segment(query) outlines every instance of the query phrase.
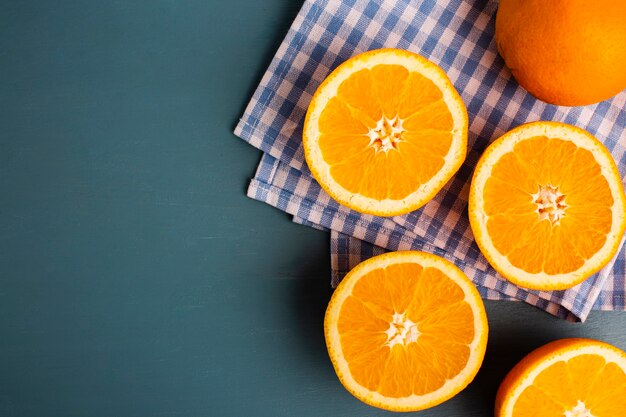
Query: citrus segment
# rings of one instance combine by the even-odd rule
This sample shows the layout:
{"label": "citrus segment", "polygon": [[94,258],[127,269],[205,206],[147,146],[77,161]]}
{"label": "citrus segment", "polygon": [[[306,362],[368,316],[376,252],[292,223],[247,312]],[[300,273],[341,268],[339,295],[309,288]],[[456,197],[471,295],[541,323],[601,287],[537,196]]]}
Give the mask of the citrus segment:
{"label": "citrus segment", "polygon": [[626,352],[603,342],[589,339],[563,339],[543,346],[532,352],[515,366],[501,383],[496,399],[496,417],[556,416],[575,417],[613,417],[626,415]]}
{"label": "citrus segment", "polygon": [[435,195],[459,168],[465,157],[467,142],[467,114],[464,104],[445,74],[439,67],[417,54],[397,49],[380,49],[357,55],[335,69],[320,86],[312,99],[308,109],[303,132],[303,141],[306,159],[313,175],[324,189],[339,202],[360,212],[382,215],[394,215],[408,212],[422,206]]}
{"label": "citrus segment", "polygon": [[372,258],[360,264],[349,273],[335,291],[328,307],[325,318],[325,334],[330,358],[341,381],[348,390],[364,402],[382,408],[399,411],[419,410],[439,404],[459,392],[472,380],[479,368],[486,348],[487,322],[483,304],[477,291],[469,279],[451,263],[439,257],[425,253],[411,251],[390,253]]}
{"label": "citrus segment", "polygon": [[470,188],[469,207],[470,223],[477,242],[484,255],[499,273],[516,284],[529,288],[542,290],[563,289],[574,286],[604,266],[616,253],[626,226],[626,199],[620,175],[607,149],[586,131],[566,124],[550,122],[534,122],[519,127],[507,133],[490,145],[478,163]]}
{"label": "citrus segment", "polygon": [[378,93],[378,101],[386,118],[391,119],[397,116],[401,104],[400,100],[402,96],[401,92],[403,91],[405,82],[409,75],[408,69],[403,66],[395,64],[380,64],[372,67],[370,70],[375,89]]}
{"label": "citrus segment", "polygon": [[403,119],[407,118],[420,110],[424,109],[427,105],[438,102],[443,99],[443,95],[441,89],[431,80],[418,72],[411,72],[404,85],[404,88],[401,93],[401,105],[398,110],[398,116]]}

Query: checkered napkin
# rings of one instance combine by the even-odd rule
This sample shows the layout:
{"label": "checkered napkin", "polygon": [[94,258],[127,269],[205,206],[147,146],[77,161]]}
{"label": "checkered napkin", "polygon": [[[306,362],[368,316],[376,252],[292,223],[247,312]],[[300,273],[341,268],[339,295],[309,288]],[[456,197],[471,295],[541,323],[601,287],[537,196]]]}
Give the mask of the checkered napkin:
{"label": "checkered napkin", "polygon": [[[387,252],[384,248],[379,247],[336,231],[331,230],[331,264],[333,280],[339,282],[352,268],[365,259]],[[592,309],[597,310],[626,310],[626,302],[625,298],[626,290],[626,245],[623,245],[618,255],[609,274],[609,278],[600,292]],[[495,300],[516,300],[498,292],[491,292],[478,286],[479,291],[484,298]],[[294,222],[308,225],[313,227],[317,225],[309,224],[294,216]]]}
{"label": "checkered napkin", "polygon": [[[389,250],[404,249],[425,250],[448,258],[464,270],[487,298],[512,298],[525,301],[560,317],[585,319],[602,290],[613,277],[611,273],[613,264],[573,289],[557,292],[539,292],[523,290],[500,278],[481,255],[472,237],[467,218],[467,199],[470,176],[479,156],[491,140],[513,127],[531,120],[555,120],[573,124],[586,129],[602,140],[618,163],[622,177],[626,171],[626,93],[593,106],[570,108],[548,105],[535,99],[518,86],[497,54],[492,35],[497,2],[450,0],[443,1],[375,0],[307,0],[280,46],[235,131],[237,135],[265,152],[248,192],[249,196],[268,203],[294,215],[297,221],[320,226]],[[318,85],[339,64],[355,54],[380,47],[396,47],[417,52],[441,66],[447,73],[467,105],[469,116],[469,150],[465,163],[456,175],[433,200],[421,209],[405,215],[385,218],[357,213],[339,205],[326,194],[312,178],[305,163],[301,143],[302,122],[309,102]]]}

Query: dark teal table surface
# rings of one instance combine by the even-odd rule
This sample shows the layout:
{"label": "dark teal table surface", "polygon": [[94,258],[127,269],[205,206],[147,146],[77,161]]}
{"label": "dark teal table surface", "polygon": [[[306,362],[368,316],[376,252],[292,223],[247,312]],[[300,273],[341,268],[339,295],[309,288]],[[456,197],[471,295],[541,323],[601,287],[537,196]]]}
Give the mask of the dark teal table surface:
{"label": "dark teal table surface", "polygon": [[[0,416],[109,416],[379,416],[388,414],[360,403],[341,387],[327,358],[322,331],[323,312],[330,296],[328,234],[291,223],[286,214],[245,197],[245,189],[261,153],[232,135],[232,128],[301,4],[297,0],[206,1],[3,1],[0,6]],[[498,383],[510,367],[532,348],[564,336],[596,337],[626,348],[626,313],[594,312],[585,324],[567,324],[524,304],[487,302],[491,337],[483,368],[469,388],[446,404],[415,415],[457,417],[490,416]]]}

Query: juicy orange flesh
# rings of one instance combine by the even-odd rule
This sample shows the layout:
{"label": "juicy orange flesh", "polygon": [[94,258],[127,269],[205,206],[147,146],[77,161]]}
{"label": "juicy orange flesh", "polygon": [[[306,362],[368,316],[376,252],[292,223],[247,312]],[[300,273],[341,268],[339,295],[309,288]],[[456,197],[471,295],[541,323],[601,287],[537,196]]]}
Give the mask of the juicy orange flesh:
{"label": "juicy orange flesh", "polygon": [[[544,272],[553,275],[577,270],[604,245],[612,223],[612,207],[614,202],[609,185],[591,152],[565,140],[545,137],[534,137],[519,142],[512,152],[503,155],[493,167],[490,178],[486,181],[484,191],[484,208],[488,217],[487,230],[496,249],[514,265],[530,273]],[[533,196],[543,186],[553,186],[564,196],[564,214],[558,223],[553,224],[549,219],[540,219]]]}
{"label": "juicy orange flesh", "polygon": [[[390,199],[398,200],[407,197],[434,176],[444,166],[444,158],[451,148],[453,121],[451,113],[443,99],[442,91],[430,80],[418,72],[409,72],[404,66],[381,64],[368,69],[357,70],[339,85],[336,96],[330,99],[321,113],[318,124],[320,133],[319,144],[323,158],[330,166],[330,173],[336,182],[352,193],[379,200]],[[398,118],[402,121],[401,141],[392,149],[381,151],[370,145],[371,139],[368,134],[384,118],[391,120]]]}
{"label": "juicy orange flesh", "polygon": [[530,386],[523,391],[515,404],[513,411],[513,417],[531,416],[542,417],[565,416],[566,411],[572,411],[581,401],[594,417],[613,417],[626,415],[626,375],[622,369],[614,363],[605,361],[602,356],[593,354],[583,354],[566,361],[557,362],[541,372]]}
{"label": "juicy orange flesh", "polygon": [[[352,293],[343,303],[338,320],[338,328],[343,355],[356,382],[370,390],[378,392],[383,396],[400,398],[412,395],[422,395],[437,390],[449,379],[455,376],[466,366],[470,353],[469,345],[474,338],[474,317],[470,306],[464,299],[463,290],[440,270],[433,267],[423,267],[414,263],[402,263],[374,270],[360,278],[353,288]],[[397,312],[417,325],[419,333],[416,341],[389,346],[387,332]]]}

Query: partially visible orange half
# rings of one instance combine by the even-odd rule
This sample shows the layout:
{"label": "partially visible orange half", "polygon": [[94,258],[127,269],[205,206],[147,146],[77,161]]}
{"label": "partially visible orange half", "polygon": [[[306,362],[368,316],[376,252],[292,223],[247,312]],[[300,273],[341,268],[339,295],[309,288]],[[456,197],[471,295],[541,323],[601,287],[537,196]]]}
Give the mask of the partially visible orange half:
{"label": "partially visible orange half", "polygon": [[468,120],[465,105],[442,69],[418,54],[398,49],[379,49],[357,55],[336,68],[318,88],[309,106],[304,124],[303,141],[306,160],[313,175],[325,191],[340,203],[360,212],[388,216],[406,213],[422,206],[436,194],[460,167],[466,155]]}
{"label": "partially visible orange half", "polygon": [[541,347],[530,353],[511,370],[502,383],[498,391],[496,399],[495,417],[619,417],[626,416],[626,352],[611,345],[597,340],[572,338],[557,340]]}
{"label": "partially visible orange half", "polygon": [[589,133],[584,130],[567,124],[541,121],[522,125],[508,132],[491,144],[478,162],[471,184],[469,200],[469,220],[478,246],[494,268],[507,279],[523,287],[541,290],[557,290],[569,288],[583,281],[606,265],[618,250],[626,225],[626,198],[620,174],[607,148]]}

